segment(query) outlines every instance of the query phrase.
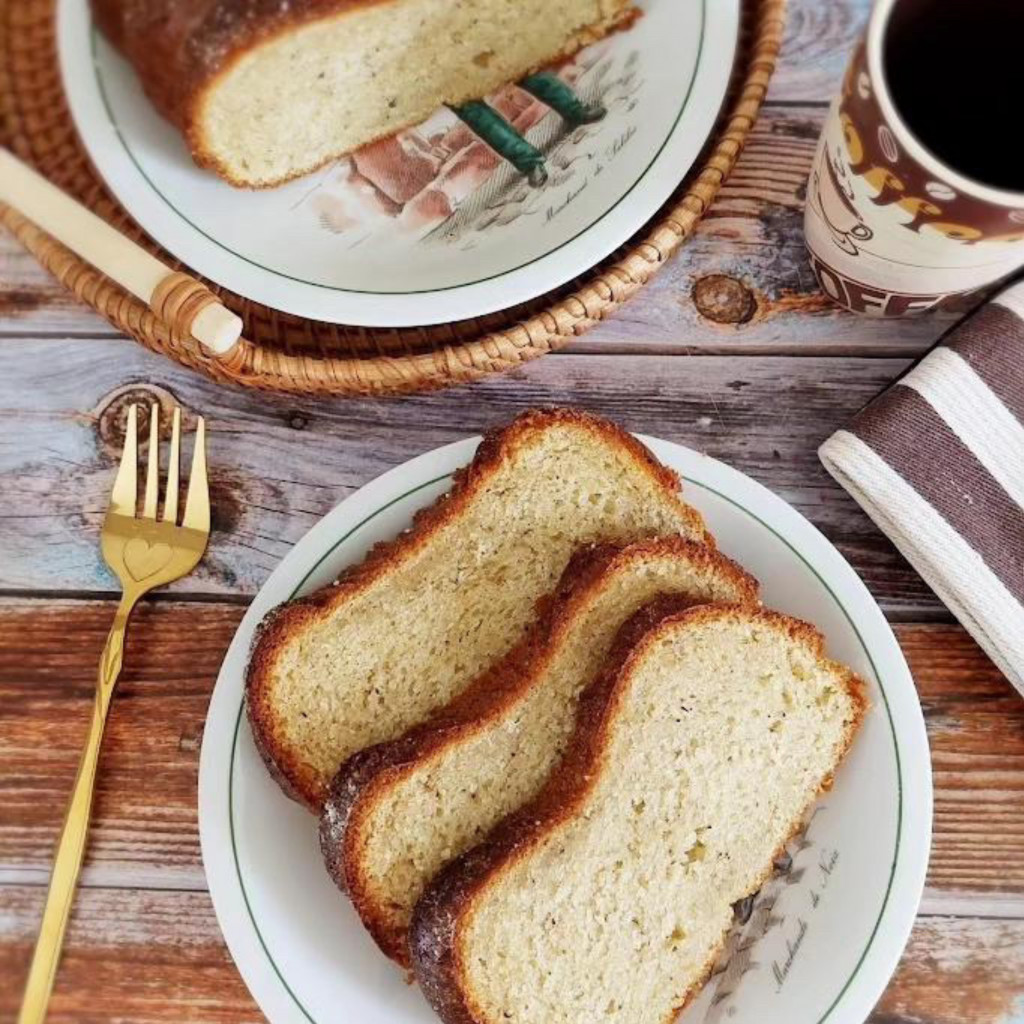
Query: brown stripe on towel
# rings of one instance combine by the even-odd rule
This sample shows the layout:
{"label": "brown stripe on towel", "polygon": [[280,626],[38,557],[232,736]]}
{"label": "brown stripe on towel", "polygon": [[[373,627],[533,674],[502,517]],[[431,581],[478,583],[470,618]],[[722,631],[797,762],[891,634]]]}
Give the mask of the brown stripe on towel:
{"label": "brown stripe on towel", "polygon": [[972,316],[947,339],[946,345],[961,356],[1020,421],[1024,422],[1024,321],[1011,310],[996,303],[989,303]]}
{"label": "brown stripe on towel", "polygon": [[[1024,602],[1024,510],[1013,501],[968,448],[918,392],[899,383],[879,397],[857,416],[850,428],[950,524],[981,557],[1018,601]],[[1017,544],[1007,544],[1007,536],[1020,538]]]}

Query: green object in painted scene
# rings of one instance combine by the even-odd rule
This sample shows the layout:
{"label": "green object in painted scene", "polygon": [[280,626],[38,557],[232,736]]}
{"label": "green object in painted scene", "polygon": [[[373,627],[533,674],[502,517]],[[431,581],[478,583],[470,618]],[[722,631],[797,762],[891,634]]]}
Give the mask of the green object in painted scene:
{"label": "green object in painted scene", "polygon": [[544,71],[527,76],[520,84],[523,89],[553,109],[569,124],[574,127],[599,121],[606,116],[607,110],[600,104],[588,104],[581,101],[572,88],[554,72]]}
{"label": "green object in painted scene", "polygon": [[[541,188],[548,180],[544,155],[534,146],[499,112],[482,100],[475,100],[450,108],[483,142],[525,175],[532,186]],[[583,103],[570,86],[551,70],[528,75],[520,84],[521,88],[551,108],[572,128],[602,120],[607,115],[603,105]]]}
{"label": "green object in painted scene", "polygon": [[533,146],[497,111],[481,100],[475,100],[452,108],[459,118],[492,149],[515,166],[517,170],[526,175],[531,185],[538,187],[546,183],[548,175],[545,167],[543,154]]}

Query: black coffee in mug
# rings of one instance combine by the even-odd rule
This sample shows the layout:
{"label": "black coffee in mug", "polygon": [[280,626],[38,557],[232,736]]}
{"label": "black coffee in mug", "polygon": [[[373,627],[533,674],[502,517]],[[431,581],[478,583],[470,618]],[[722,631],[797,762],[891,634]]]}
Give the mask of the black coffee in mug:
{"label": "black coffee in mug", "polygon": [[822,131],[808,183],[804,231],[813,269],[824,292],[847,309],[874,316],[902,316],[926,312],[946,300],[984,287],[1024,268],[1024,160],[1019,159],[1024,123],[1024,0],[875,0],[862,42],[856,46]]}
{"label": "black coffee in mug", "polygon": [[1024,160],[1020,156],[1024,140],[1024,0],[901,0],[892,9],[882,55],[884,72],[894,106],[910,131],[927,150],[953,170],[980,183],[1007,190],[1024,191]]}

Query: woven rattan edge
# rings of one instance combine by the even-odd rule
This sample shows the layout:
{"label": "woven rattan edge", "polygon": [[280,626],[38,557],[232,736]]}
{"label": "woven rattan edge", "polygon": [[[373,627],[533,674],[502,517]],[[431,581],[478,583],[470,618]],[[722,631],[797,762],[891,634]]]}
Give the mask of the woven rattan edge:
{"label": "woven rattan edge", "polygon": [[[152,351],[159,352],[222,383],[285,393],[309,395],[394,395],[438,389],[509,370],[562,347],[608,317],[639,292],[689,238],[733,168],[762,106],[777,60],[784,29],[786,0],[753,0],[747,13],[751,26],[735,88],[699,171],[636,238],[585,278],[573,291],[537,312],[498,330],[483,331],[475,338],[430,349],[390,355],[341,355],[284,351],[243,338],[225,359],[206,354],[192,338],[166,326],[147,306],[118,287],[12,209],[0,203],[0,220],[63,286],[102,315],[110,324]],[[6,94],[11,73],[12,23],[18,19],[7,10],[0,42],[0,84]],[[3,111],[3,135],[13,146],[25,128],[8,109]],[[216,289],[222,300],[231,305],[231,293]],[[97,179],[93,194],[104,192]]]}

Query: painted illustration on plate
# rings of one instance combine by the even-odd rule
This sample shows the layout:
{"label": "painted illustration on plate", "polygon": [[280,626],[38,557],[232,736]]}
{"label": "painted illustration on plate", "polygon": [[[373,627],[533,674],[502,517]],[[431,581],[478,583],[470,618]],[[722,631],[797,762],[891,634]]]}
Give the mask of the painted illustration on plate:
{"label": "painted illustration on plate", "polygon": [[818,805],[800,830],[774,862],[772,876],[758,892],[734,905],[734,923],[707,983],[712,994],[700,1024],[719,1024],[735,1014],[735,998],[744,977],[752,972],[768,972],[770,991],[781,993],[812,929],[813,917],[827,895],[840,860],[840,851],[813,836],[815,821],[828,810],[825,805]]}
{"label": "painted illustration on plate", "polygon": [[639,52],[598,43],[556,69],[539,72],[483,100],[443,109],[423,124],[367,146],[334,165],[296,206],[304,215],[351,247],[389,236],[428,245],[452,245],[471,250],[477,238],[527,217],[548,224],[584,194],[590,182],[627,147],[636,132],[635,119],[639,114],[637,95],[643,84]]}

